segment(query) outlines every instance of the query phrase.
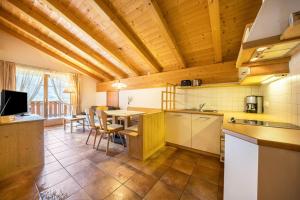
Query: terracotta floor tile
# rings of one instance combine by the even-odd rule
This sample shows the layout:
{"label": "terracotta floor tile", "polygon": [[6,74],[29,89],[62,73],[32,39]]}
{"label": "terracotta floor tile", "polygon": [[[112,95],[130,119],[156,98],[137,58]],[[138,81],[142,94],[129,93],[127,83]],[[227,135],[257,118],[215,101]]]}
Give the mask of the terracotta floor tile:
{"label": "terracotta floor tile", "polygon": [[208,168],[203,166],[197,165],[194,169],[192,175],[192,176],[196,176],[198,178],[203,180],[208,181],[217,185],[219,184],[220,170],[218,169]]}
{"label": "terracotta floor tile", "polygon": [[213,200],[217,200],[218,196],[218,185],[216,185],[207,181],[199,179],[198,177],[194,177],[192,176],[189,181],[186,187],[186,191],[190,193],[194,196],[200,198],[198,199]]}
{"label": "terracotta floor tile", "polygon": [[127,163],[131,158],[129,157],[128,152],[125,151],[113,157],[116,159],[120,161],[121,162]]}
{"label": "terracotta floor tile", "polygon": [[161,163],[161,162],[154,161],[150,161],[148,164],[143,167],[141,171],[142,171],[147,174],[155,176],[156,178],[160,178],[167,170],[170,167],[166,165]]}
{"label": "terracotta floor tile", "polygon": [[200,157],[197,161],[197,165],[203,166],[209,168],[216,169],[220,169],[222,165],[221,164],[218,158],[216,158],[205,156]]}
{"label": "terracotta floor tile", "polygon": [[185,187],[189,179],[189,175],[188,175],[184,173],[179,171],[172,168],[170,168],[161,178],[160,180],[166,184],[176,188],[179,190],[183,190]]}
{"label": "terracotta floor tile", "polygon": [[198,198],[197,197],[190,193],[185,190],[181,196],[180,200],[202,200]]}
{"label": "terracotta floor tile", "polygon": [[86,186],[92,182],[99,180],[105,176],[107,175],[102,171],[96,167],[89,167],[89,168],[82,170],[77,173],[73,175],[73,178],[78,182],[81,187],[85,187]]}
{"label": "terracotta floor tile", "polygon": [[108,175],[101,178],[101,179],[91,183],[85,187],[84,188],[85,192],[94,200],[103,199],[108,196],[121,185],[118,181]]}
{"label": "terracotta floor tile", "polygon": [[79,185],[72,179],[74,178],[68,178],[68,179],[60,183],[53,186],[42,192],[41,192],[40,196],[41,194],[42,199],[46,199],[45,196],[53,194],[53,193],[60,194],[66,198],[71,196],[73,194],[77,192],[81,189]]}
{"label": "terracotta floor tile", "polygon": [[70,177],[69,173],[64,169],[61,169],[57,171],[47,175],[39,177],[37,181],[37,185],[40,192],[59,183]]}
{"label": "terracotta floor tile", "polygon": [[56,161],[57,162],[48,163],[50,164],[45,164],[41,169],[40,175],[43,176],[54,172],[59,170],[63,168],[63,167],[60,163]]}
{"label": "terracotta floor tile", "polygon": [[46,157],[45,156],[44,164],[47,164],[52,163],[57,161],[55,157],[51,155]]}
{"label": "terracotta floor tile", "polygon": [[136,173],[136,170],[132,167],[128,165],[123,164],[118,167],[112,170],[110,170],[109,174],[119,181],[119,182],[123,183],[127,181],[130,178]]}
{"label": "terracotta floor tile", "polygon": [[88,195],[82,188],[81,190],[77,192],[68,198],[67,200],[92,200]]}
{"label": "terracotta floor tile", "polygon": [[188,175],[191,175],[195,166],[196,165],[192,162],[186,161],[187,160],[176,159],[172,165],[172,169],[173,168],[184,173]]}
{"label": "terracotta floor tile", "polygon": [[197,153],[185,150],[179,150],[175,153],[177,153],[177,158],[191,162],[193,162],[197,163],[197,161],[201,156]]}
{"label": "terracotta floor tile", "polygon": [[77,154],[75,151],[70,149],[71,150],[64,151],[59,153],[55,153],[55,155],[53,152],[54,157],[59,160],[62,159],[67,158],[73,156]]}
{"label": "terracotta floor tile", "polygon": [[73,175],[82,170],[87,169],[93,167],[97,167],[95,166],[91,163],[92,162],[86,159],[85,159],[83,160],[82,160],[73,164],[70,165],[66,167],[66,170],[72,175]]}
{"label": "terracotta floor tile", "polygon": [[166,184],[160,181],[158,181],[147,194],[144,199],[147,200],[167,199],[173,200],[180,199],[181,191],[177,190],[177,189]]}
{"label": "terracotta floor tile", "polygon": [[137,193],[140,197],[144,197],[152,187],[155,183],[157,180],[156,178],[150,175],[145,174],[141,172],[138,172],[130,178],[125,184],[125,185],[133,191]]}
{"label": "terracotta floor tile", "polygon": [[106,198],[104,199],[107,200],[137,200],[141,199],[138,195],[129,189],[125,186],[121,186],[110,195]]}
{"label": "terracotta floor tile", "polygon": [[74,156],[73,156],[59,160],[60,163],[65,167],[66,167],[73,164],[78,162],[82,160],[84,160],[84,158],[80,156],[76,155]]}
{"label": "terracotta floor tile", "polygon": [[115,159],[106,159],[108,160],[104,160],[104,161],[97,164],[96,166],[100,169],[107,173],[112,172],[110,171],[114,170],[120,166],[121,166],[122,163]]}
{"label": "terracotta floor tile", "polygon": [[131,159],[126,163],[129,165],[138,170],[142,170],[143,167],[149,163],[149,161],[143,161],[135,159]]}

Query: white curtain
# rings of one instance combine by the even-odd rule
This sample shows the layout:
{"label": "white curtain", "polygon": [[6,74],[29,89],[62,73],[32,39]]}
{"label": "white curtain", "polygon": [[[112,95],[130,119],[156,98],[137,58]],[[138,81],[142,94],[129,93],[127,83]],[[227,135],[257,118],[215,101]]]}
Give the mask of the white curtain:
{"label": "white curtain", "polygon": [[69,80],[68,74],[61,73],[51,72],[49,78],[53,86],[53,89],[56,96],[61,103],[69,103],[70,100],[67,102],[66,98],[64,96],[65,93],[63,92],[66,87],[68,87],[70,81]]}
{"label": "white curtain", "polygon": [[25,67],[17,66],[16,71],[16,90],[18,91],[27,92],[28,98],[28,102],[31,102],[38,93],[39,90],[43,82],[43,78],[44,72],[41,70]]}

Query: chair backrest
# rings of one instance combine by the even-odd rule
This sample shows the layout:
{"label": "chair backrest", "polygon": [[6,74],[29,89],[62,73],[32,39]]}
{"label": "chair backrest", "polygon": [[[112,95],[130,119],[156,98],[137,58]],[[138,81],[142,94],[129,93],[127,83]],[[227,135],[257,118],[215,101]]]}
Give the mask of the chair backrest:
{"label": "chair backrest", "polygon": [[107,131],[107,114],[102,110],[96,110],[96,114],[98,118],[100,125],[101,129],[104,129],[102,130]]}
{"label": "chair backrest", "polygon": [[94,128],[96,127],[94,117],[95,113],[94,113],[93,109],[89,108],[91,109],[86,109],[86,112],[85,110],[87,117],[88,115],[88,120],[91,127]]}

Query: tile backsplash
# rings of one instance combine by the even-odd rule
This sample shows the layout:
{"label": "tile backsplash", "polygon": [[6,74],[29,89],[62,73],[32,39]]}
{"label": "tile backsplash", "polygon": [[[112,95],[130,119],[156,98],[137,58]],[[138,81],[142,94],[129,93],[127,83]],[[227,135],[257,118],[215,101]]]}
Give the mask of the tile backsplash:
{"label": "tile backsplash", "polygon": [[295,124],[300,125],[300,75],[291,75],[284,78],[266,85],[261,85],[260,90],[264,97],[264,105],[265,113],[274,115],[278,121],[288,122]]}
{"label": "tile backsplash", "polygon": [[189,89],[182,91],[177,91],[182,93],[176,97],[177,103],[177,108],[179,107],[187,109],[199,108],[199,104],[205,103],[204,109],[213,109],[225,111],[244,111],[244,100],[246,96],[251,95],[261,95],[260,87],[256,86],[231,86],[229,87],[219,87],[213,88],[215,87],[196,89]]}

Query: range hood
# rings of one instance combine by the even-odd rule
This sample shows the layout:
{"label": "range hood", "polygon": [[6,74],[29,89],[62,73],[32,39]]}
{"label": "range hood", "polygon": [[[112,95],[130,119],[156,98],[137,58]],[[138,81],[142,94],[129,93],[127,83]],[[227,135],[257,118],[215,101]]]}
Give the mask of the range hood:
{"label": "range hood", "polygon": [[239,67],[245,67],[245,63],[251,63],[281,58],[290,57],[299,49],[300,43],[300,35],[298,35],[300,28],[300,23],[296,23],[292,26],[290,26],[289,19],[291,13],[295,13],[300,10],[300,0],[265,0],[262,5],[255,20],[253,24],[247,25],[244,34],[241,47],[237,61],[236,66]]}

